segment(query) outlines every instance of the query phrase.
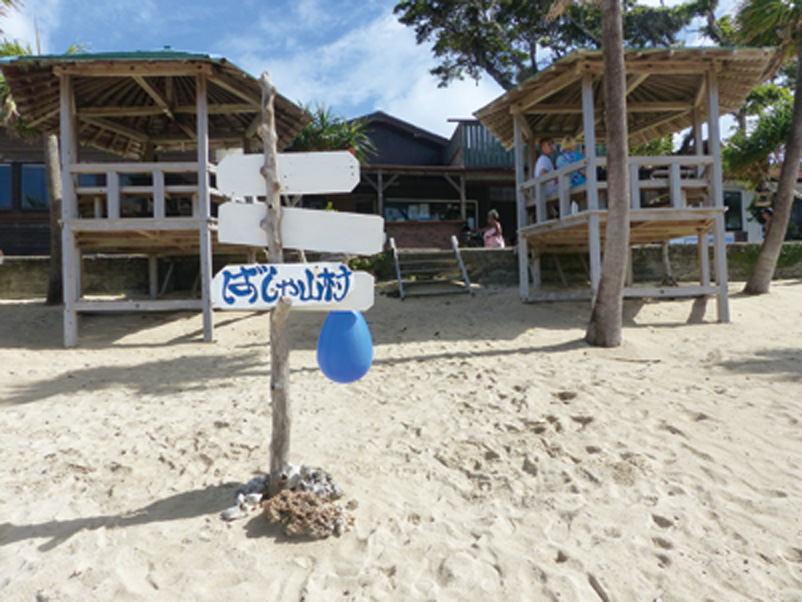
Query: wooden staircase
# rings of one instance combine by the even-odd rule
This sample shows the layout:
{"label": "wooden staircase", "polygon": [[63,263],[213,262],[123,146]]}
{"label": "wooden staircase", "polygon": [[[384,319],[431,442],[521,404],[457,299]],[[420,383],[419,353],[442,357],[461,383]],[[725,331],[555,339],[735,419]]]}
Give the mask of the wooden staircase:
{"label": "wooden staircase", "polygon": [[452,236],[452,250],[428,249],[397,249],[394,238],[390,238],[399,286],[399,295],[402,300],[409,296],[417,296],[474,293],[460,253],[457,238]]}

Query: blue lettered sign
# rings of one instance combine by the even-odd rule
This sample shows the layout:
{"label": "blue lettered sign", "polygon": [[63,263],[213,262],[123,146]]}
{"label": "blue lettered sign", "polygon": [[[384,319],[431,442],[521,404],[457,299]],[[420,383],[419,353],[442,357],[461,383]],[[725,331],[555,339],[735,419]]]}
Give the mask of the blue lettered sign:
{"label": "blue lettered sign", "polygon": [[212,282],[212,304],[214,308],[244,310],[273,308],[283,296],[291,301],[294,309],[332,310],[337,309],[365,310],[372,306],[374,294],[374,280],[372,275],[364,272],[355,272],[342,263],[326,262],[327,263],[229,265],[216,274]]}

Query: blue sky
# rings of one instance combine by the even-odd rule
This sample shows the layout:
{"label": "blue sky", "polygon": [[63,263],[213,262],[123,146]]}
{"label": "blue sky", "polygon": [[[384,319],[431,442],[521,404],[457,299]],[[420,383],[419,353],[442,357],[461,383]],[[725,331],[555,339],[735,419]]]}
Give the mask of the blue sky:
{"label": "blue sky", "polygon": [[[220,54],[255,76],[269,70],[280,93],[294,101],[325,103],[347,119],[380,110],[447,137],[454,129],[448,118],[465,118],[503,92],[491,79],[459,82],[443,90],[429,71],[434,65],[429,46],[417,46],[413,30],[400,24],[392,13],[396,0],[135,0],[25,0],[20,12],[10,14],[2,25],[6,37],[18,39],[36,48],[34,18],[38,23],[43,53],[61,53],[73,43],[84,43],[90,52],[152,50],[170,46],[176,50]],[[730,9],[736,0],[722,0],[722,10]]]}

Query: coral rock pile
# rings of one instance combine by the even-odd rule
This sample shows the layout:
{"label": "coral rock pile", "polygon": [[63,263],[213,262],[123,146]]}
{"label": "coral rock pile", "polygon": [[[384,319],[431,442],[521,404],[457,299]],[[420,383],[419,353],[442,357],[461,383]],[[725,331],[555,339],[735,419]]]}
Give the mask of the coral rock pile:
{"label": "coral rock pile", "polygon": [[324,538],[331,535],[340,536],[354,524],[354,517],[340,506],[332,501],[320,498],[315,493],[308,491],[298,491],[284,490],[263,504],[265,514],[269,522],[282,524],[284,534],[290,537],[301,537]]}

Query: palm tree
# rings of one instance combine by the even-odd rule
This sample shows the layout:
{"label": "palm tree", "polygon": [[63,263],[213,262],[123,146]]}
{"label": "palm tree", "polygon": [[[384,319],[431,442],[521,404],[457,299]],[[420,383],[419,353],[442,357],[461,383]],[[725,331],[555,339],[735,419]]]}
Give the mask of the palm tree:
{"label": "palm tree", "polygon": [[[790,131],[785,147],[784,158],[774,202],[774,213],[771,226],[768,230],[756,263],[744,289],[748,294],[763,294],[769,292],[771,280],[780,254],[790,218],[802,155],[802,95],[795,93]],[[774,45],[778,43],[787,60],[797,57],[796,90],[802,90],[802,4],[797,0],[747,0],[737,15],[737,22],[744,41],[751,45]]]}
{"label": "palm tree", "polygon": [[369,156],[376,153],[376,149],[368,134],[368,123],[362,119],[356,119],[348,121],[334,114],[331,108],[321,104],[317,104],[314,109],[308,104],[301,103],[302,108],[312,115],[312,121],[304,128],[290,147],[290,151],[352,150],[361,163],[367,163]]}
{"label": "palm tree", "polygon": [[[623,295],[628,261],[629,243],[629,189],[627,176],[628,136],[626,109],[626,72],[623,41],[623,22],[621,0],[598,0],[601,6],[604,72],[605,121],[607,153],[608,206],[600,280],[585,338],[588,343],[595,346],[612,347],[620,345],[623,317]],[[576,0],[555,0],[548,14],[548,18],[553,19],[564,13]]]}
{"label": "palm tree", "polygon": [[602,46],[604,53],[604,81],[606,142],[607,146],[608,210],[600,281],[585,338],[588,343],[598,346],[611,347],[620,345],[623,316],[623,290],[625,283],[629,245],[629,190],[627,178],[628,138],[626,107],[626,75],[624,55],[621,0],[602,0]]}

